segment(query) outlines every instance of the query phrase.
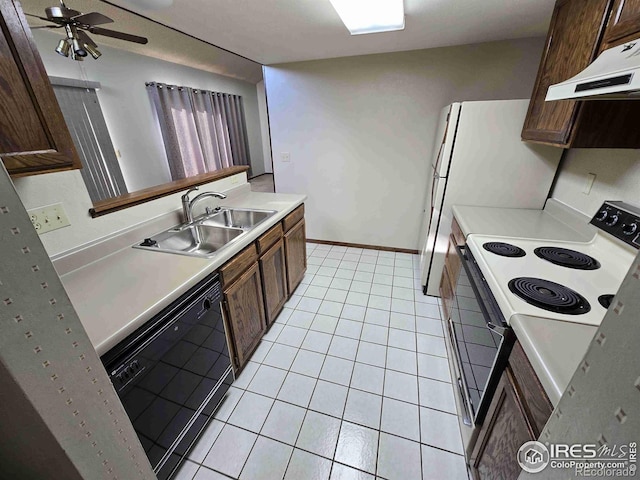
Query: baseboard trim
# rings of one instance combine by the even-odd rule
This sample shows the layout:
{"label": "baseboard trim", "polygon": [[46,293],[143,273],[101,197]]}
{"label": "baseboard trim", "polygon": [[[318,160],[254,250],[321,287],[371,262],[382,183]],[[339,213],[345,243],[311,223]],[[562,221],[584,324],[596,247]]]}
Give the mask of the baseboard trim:
{"label": "baseboard trim", "polygon": [[305,240],[310,243],[325,244],[325,245],[340,246],[356,248],[368,249],[384,251],[389,251],[401,253],[418,254],[419,252],[418,250],[390,247],[363,244],[331,241],[311,239]]}

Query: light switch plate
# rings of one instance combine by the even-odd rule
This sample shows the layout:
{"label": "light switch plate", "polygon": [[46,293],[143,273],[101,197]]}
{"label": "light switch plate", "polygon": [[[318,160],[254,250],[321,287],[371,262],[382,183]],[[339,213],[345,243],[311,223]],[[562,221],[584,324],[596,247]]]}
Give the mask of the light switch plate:
{"label": "light switch plate", "polygon": [[41,234],[64,227],[71,225],[61,203],[55,204],[28,210],[31,221],[38,233]]}

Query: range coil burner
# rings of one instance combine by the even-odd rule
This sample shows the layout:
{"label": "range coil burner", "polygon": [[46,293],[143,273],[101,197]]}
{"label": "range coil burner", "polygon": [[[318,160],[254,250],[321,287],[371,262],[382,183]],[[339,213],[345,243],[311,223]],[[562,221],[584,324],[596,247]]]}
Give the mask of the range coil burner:
{"label": "range coil burner", "polygon": [[590,256],[577,251],[558,247],[539,247],[534,250],[534,252],[537,256],[554,264],[565,267],[582,270],[594,270],[600,268],[600,264],[597,260]]}
{"label": "range coil burner", "polygon": [[526,255],[525,251],[521,248],[517,246],[508,243],[500,242],[488,242],[483,244],[483,248],[488,251],[495,254],[506,257],[522,257]]}
{"label": "range coil burner", "polygon": [[567,287],[547,280],[529,277],[519,277],[511,280],[508,284],[510,291],[526,302],[533,305],[546,310],[562,314],[575,315],[585,314],[591,310],[590,304],[582,295]]}

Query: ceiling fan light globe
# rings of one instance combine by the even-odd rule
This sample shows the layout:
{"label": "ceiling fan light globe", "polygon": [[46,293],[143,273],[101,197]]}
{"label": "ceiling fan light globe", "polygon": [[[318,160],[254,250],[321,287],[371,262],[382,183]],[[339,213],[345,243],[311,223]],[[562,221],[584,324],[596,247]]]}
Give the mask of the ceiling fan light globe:
{"label": "ceiling fan light globe", "polygon": [[66,39],[61,39],[55,49],[55,52],[62,56],[67,57],[69,56],[70,46],[70,45]]}
{"label": "ceiling fan light globe", "polygon": [[91,45],[87,44],[84,45],[84,50],[90,54],[94,59],[97,59],[102,55],[100,51],[96,48]]}
{"label": "ceiling fan light globe", "polygon": [[73,50],[75,55],[81,57],[86,57],[88,54],[86,50],[82,47],[77,39],[78,38],[73,38],[72,42]]}

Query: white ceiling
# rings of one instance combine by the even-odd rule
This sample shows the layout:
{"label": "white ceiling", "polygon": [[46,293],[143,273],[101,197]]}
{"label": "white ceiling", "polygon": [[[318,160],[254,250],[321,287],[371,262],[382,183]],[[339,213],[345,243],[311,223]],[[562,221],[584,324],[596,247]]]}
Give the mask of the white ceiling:
{"label": "white ceiling", "polygon": [[[261,65],[226,51],[160,25],[154,22],[128,12],[118,7],[96,0],[66,0],[67,7],[86,13],[93,11],[97,11],[113,19],[114,23],[103,26],[110,29],[147,37],[149,41],[148,45],[143,45],[91,34],[92,39],[99,45],[104,45],[179,64],[255,83],[262,79],[262,69]],[[21,0],[23,10],[28,13],[44,16],[44,9],[49,6],[56,5],[58,0]],[[50,25],[51,23],[27,16],[30,26]],[[56,29],[52,31],[63,35],[62,30]],[[54,49],[56,44],[52,42],[51,49]],[[85,62],[94,62],[89,57]]]}
{"label": "white ceiling", "polygon": [[[546,35],[555,0],[405,0],[406,27],[404,31],[355,36],[350,35],[328,0],[175,0],[172,7],[156,10],[147,10],[135,6],[135,0],[108,0],[111,2],[263,64],[269,64],[438,47]],[[68,0],[68,6],[73,8],[74,0]]]}

